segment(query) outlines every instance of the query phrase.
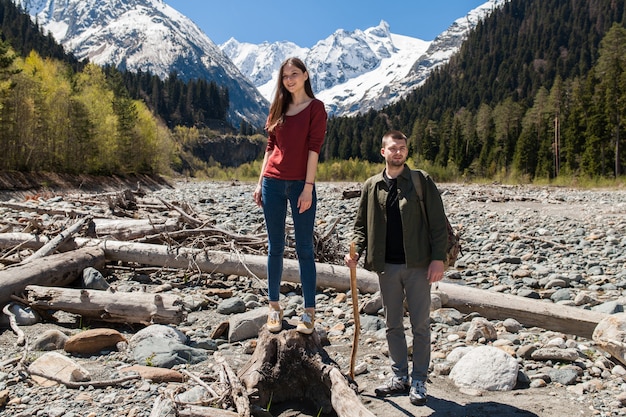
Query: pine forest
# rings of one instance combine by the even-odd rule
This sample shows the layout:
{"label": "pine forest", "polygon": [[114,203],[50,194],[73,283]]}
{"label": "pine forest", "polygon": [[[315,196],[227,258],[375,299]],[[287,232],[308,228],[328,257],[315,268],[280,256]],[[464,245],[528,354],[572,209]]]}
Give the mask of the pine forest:
{"label": "pine forest", "polygon": [[411,146],[418,160],[451,169],[463,178],[553,178],[560,175],[617,177],[623,175],[626,154],[624,150],[626,111],[626,38],[624,1],[590,0],[582,2],[561,0],[512,0],[494,12],[469,35],[461,50],[450,62],[431,75],[422,87],[414,91],[408,99],[387,107],[380,112],[371,111],[359,117],[331,119],[323,158],[379,160],[380,139],[386,130],[393,127],[410,135]]}

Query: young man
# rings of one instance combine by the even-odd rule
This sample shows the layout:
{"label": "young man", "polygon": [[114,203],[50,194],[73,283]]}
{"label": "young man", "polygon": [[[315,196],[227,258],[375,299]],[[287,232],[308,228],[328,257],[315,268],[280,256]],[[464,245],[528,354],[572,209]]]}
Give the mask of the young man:
{"label": "young man", "polygon": [[[378,397],[409,392],[411,404],[425,405],[427,397],[425,385],[430,361],[430,285],[443,279],[446,254],[447,236],[444,206],[436,185],[428,175],[421,176],[424,202],[428,219],[423,218],[417,193],[412,181],[410,168],[405,164],[408,154],[407,137],[399,131],[389,131],[382,139],[381,153],[385,161],[385,169],[380,173],[371,177],[364,183],[352,237],[355,244],[357,254],[353,260],[348,253],[344,260],[349,267],[355,267],[361,254],[365,251],[364,265],[366,269],[375,271],[378,275],[387,328],[386,333],[393,376],[385,383],[374,390]],[[409,379],[408,350],[404,330],[404,298],[407,303],[413,339],[413,364]]]}

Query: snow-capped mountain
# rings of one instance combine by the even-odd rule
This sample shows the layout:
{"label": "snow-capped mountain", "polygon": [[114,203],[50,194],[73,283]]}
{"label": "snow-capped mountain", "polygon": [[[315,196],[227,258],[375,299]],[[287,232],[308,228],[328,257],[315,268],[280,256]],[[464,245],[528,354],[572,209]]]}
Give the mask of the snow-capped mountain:
{"label": "snow-capped mountain", "polygon": [[263,126],[276,84],[276,73],[281,63],[289,56],[301,57],[309,68],[316,96],[326,103],[329,113],[333,115],[350,115],[382,107],[404,97],[424,81],[433,69],[447,62],[458,49],[469,31],[490,12],[508,0],[490,0],[454,22],[431,42],[391,33],[388,23],[382,21],[377,27],[349,32],[341,29],[310,48],[303,48],[291,42],[264,43],[259,45],[240,43],[233,38],[218,47],[189,19],[160,0],[12,0],[25,10],[68,51],[80,59],[87,58],[98,65],[111,64],[121,69],[149,71],[163,78],[175,71],[181,79],[205,78],[229,88],[231,106],[230,117],[236,125],[241,117],[256,126]]}
{"label": "snow-capped mountain", "polygon": [[80,59],[88,58],[91,62],[101,65],[110,64],[122,69],[148,71],[164,79],[173,71],[183,80],[201,78],[215,82],[219,85],[228,87],[231,106],[229,114],[236,125],[242,117],[254,125],[262,125],[267,117],[269,103],[221,50],[191,20],[160,0],[13,0],[25,10],[68,51]]}
{"label": "snow-capped mountain", "polygon": [[267,99],[271,101],[276,84],[276,73],[283,60],[291,56],[299,56],[307,64],[316,96],[325,102],[331,115],[351,115],[373,109],[379,109],[405,96],[425,81],[433,69],[448,62],[451,56],[457,52],[468,33],[482,19],[507,0],[489,0],[452,23],[450,27],[431,42],[391,33],[388,24],[383,21],[376,27],[350,32],[339,30],[310,48],[303,48],[289,42],[265,43],[258,45],[238,42],[232,38],[219,47],[252,82]]}
{"label": "snow-capped mountain", "polygon": [[304,56],[308,52],[308,48],[302,48],[291,42],[263,43],[258,45],[247,43],[240,43],[232,38],[220,46],[221,50],[228,56],[239,69],[259,90],[263,96],[271,102],[272,100],[272,91],[275,86],[275,73],[286,57],[293,56]]}

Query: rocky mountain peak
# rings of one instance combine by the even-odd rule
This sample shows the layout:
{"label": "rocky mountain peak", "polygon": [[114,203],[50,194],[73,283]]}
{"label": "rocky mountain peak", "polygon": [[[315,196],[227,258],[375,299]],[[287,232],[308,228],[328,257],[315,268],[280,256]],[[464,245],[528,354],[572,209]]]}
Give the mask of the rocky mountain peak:
{"label": "rocky mountain peak", "polygon": [[242,117],[254,125],[262,125],[268,112],[269,104],[253,85],[195,23],[160,0],[14,0],[17,4],[26,10],[39,25],[79,59],[87,59],[99,65],[113,65],[123,70],[150,72],[164,79],[175,71],[184,80],[203,78],[229,88],[231,107],[229,114],[233,123],[237,124]]}

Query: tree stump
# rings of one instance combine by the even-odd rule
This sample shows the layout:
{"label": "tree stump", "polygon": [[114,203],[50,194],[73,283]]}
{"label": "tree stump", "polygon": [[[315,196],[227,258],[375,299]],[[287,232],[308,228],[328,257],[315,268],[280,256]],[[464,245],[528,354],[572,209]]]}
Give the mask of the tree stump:
{"label": "tree stump", "polygon": [[355,391],[356,384],[350,384],[345,376],[341,373],[336,364],[322,347],[319,335],[315,331],[310,335],[299,334],[292,325],[286,325],[283,321],[283,331],[276,333],[270,333],[265,326],[260,331],[256,349],[248,363],[241,368],[238,375],[247,391],[251,404],[264,408],[272,404],[291,400],[300,401],[307,399],[325,414],[334,410],[339,417],[375,416],[364,407]]}

